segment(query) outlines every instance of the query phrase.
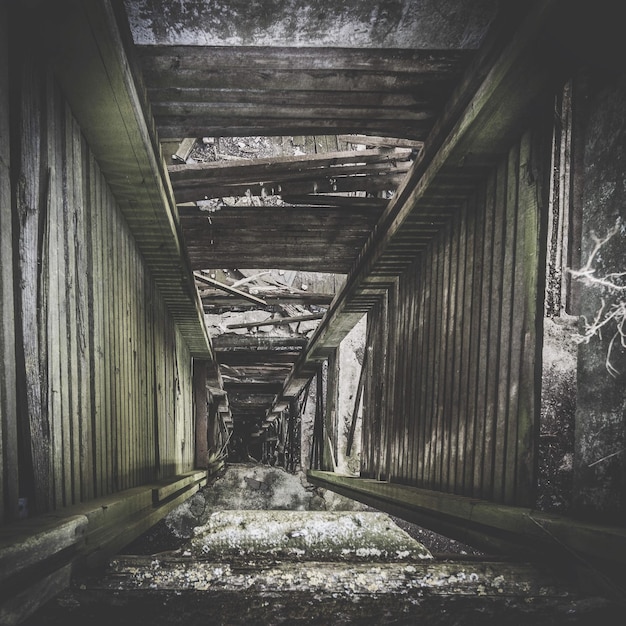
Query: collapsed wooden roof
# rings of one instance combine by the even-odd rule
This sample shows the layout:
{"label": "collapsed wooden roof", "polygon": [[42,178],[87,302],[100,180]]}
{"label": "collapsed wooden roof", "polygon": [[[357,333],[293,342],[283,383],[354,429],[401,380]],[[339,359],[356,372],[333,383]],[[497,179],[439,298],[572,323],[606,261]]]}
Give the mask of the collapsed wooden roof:
{"label": "collapsed wooden roof", "polygon": [[[389,199],[402,185],[455,86],[476,53],[495,14],[496,1],[468,2],[445,0],[434,5],[401,0],[383,3],[372,0],[316,3],[315,16],[309,3],[302,1],[246,3],[230,0],[208,3],[148,0],[127,3],[127,11],[146,92],[160,140],[208,137],[283,136],[305,135],[324,138],[325,151],[257,160],[185,164],[169,163],[168,169],[189,258],[194,271],[215,268],[275,268],[348,274],[354,267],[386,209]],[[265,350],[262,362],[255,361],[254,338],[242,334],[235,339],[251,364],[245,366],[224,361],[225,387],[240,419],[263,416],[285,389],[284,379],[298,380],[282,349]],[[205,310],[217,306],[261,306],[245,297],[248,286],[238,293],[199,280]],[[407,241],[401,255],[414,254],[439,226],[440,216],[418,223],[417,241]],[[289,297],[302,306],[313,304],[313,295],[282,288],[281,293],[267,294],[266,305],[286,304]],[[224,336],[216,338],[217,360],[234,358]],[[361,134],[352,142],[369,146],[364,150],[346,150],[346,134]],[[332,136],[335,148],[326,139]]]}

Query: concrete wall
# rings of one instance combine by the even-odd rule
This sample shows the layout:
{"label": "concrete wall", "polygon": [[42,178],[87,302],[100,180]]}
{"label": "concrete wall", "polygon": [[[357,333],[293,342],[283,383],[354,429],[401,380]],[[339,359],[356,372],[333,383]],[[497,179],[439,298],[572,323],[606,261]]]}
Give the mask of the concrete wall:
{"label": "concrete wall", "polygon": [[[626,520],[626,351],[620,344],[615,323],[611,322],[588,342],[580,345],[578,357],[578,402],[576,414],[575,486],[575,506],[578,514],[605,520],[613,519],[623,524]],[[579,122],[579,133],[577,147],[581,152],[582,170],[577,173],[582,180],[582,194],[579,200],[582,204],[582,265],[589,260],[598,240],[614,230],[614,235],[599,250],[591,266],[595,278],[626,271],[626,118],[626,73],[608,75],[595,68],[579,79],[580,89],[576,103]],[[580,331],[585,331],[584,319],[591,322],[606,303],[604,313],[625,300],[624,276],[613,279],[622,289],[615,290],[591,281],[579,280],[579,313],[582,317]],[[607,370],[607,357],[612,371]]]}

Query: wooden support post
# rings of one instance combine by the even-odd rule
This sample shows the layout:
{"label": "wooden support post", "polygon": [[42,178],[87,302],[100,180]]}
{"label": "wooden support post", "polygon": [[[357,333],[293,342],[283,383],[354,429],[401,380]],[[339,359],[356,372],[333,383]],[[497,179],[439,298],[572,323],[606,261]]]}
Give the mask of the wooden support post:
{"label": "wooden support post", "polygon": [[208,455],[209,445],[208,436],[209,428],[208,391],[207,387],[208,365],[206,361],[200,360],[194,360],[193,369],[193,375],[194,397],[196,416],[195,423],[195,468],[207,468],[208,464]]}

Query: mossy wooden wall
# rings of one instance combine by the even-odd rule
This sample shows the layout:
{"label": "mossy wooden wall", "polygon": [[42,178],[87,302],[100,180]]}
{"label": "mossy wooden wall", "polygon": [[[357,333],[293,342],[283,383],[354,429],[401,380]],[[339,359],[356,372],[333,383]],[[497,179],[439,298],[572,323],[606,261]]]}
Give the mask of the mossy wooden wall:
{"label": "mossy wooden wall", "polygon": [[526,134],[489,173],[432,242],[368,316],[368,360],[364,396],[362,475],[507,503],[532,505],[535,482],[535,443],[538,425],[538,392],[543,286],[540,282],[543,260],[541,210],[543,187],[539,181],[547,173],[541,161],[543,143]]}
{"label": "mossy wooden wall", "polygon": [[0,50],[0,80],[10,83],[10,99],[3,94],[1,129],[12,128],[0,138],[0,212],[2,240],[1,307],[2,311],[0,413],[2,489],[0,519],[8,520],[18,515],[18,497],[27,497],[29,514],[55,509],[180,473],[193,467],[192,358],[159,293],[125,221],[77,123],[53,79],[26,56],[12,55],[8,74],[7,49]]}

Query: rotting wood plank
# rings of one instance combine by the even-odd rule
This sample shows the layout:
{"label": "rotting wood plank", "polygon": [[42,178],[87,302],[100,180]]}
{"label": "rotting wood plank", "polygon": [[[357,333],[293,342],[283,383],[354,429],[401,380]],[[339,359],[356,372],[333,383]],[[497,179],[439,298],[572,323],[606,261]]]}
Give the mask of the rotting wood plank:
{"label": "rotting wood plank", "polygon": [[394,169],[383,173],[370,176],[343,176],[321,175],[312,180],[299,180],[278,182],[271,184],[250,183],[225,185],[217,184],[206,186],[201,185],[190,188],[179,188],[176,192],[177,202],[182,203],[199,201],[214,198],[230,197],[235,196],[291,195],[344,193],[360,191],[374,193],[381,191],[394,191],[404,179],[406,172],[394,173]]}
{"label": "rotting wood plank", "polygon": [[[249,104],[231,103],[225,106],[220,103],[192,102],[163,102],[152,105],[153,114],[158,123],[166,123],[170,120],[177,124],[186,119],[192,125],[198,125],[205,122],[214,126],[223,120],[230,125],[236,124],[240,119],[244,125],[252,120],[268,123],[272,120],[283,122],[287,120],[301,122],[306,121],[315,125],[319,122],[327,123],[329,119],[338,124],[348,122],[354,119],[368,119],[374,122],[391,121],[397,123],[401,121],[406,124],[431,120],[434,116],[434,109],[430,107],[418,111],[413,107],[371,107],[360,105],[316,106],[314,102],[310,102],[306,105],[300,104]],[[314,152],[314,137],[307,134],[307,141],[312,145],[306,145],[306,150]]]}
{"label": "rotting wood plank", "polygon": [[338,140],[357,145],[363,145],[371,147],[404,148],[408,148],[414,150],[421,150],[425,144],[421,141],[417,141],[398,137],[381,137],[365,135],[352,134],[354,135],[339,135]]}
{"label": "rotting wood plank", "polygon": [[253,328],[263,326],[278,326],[307,321],[321,320],[325,313],[317,313],[314,314],[295,316],[284,318],[280,318],[270,319],[258,322],[254,322],[231,324],[225,326],[229,329],[234,329]]}
{"label": "rotting wood plank", "polygon": [[41,282],[40,265],[43,261],[43,229],[47,223],[46,213],[48,206],[49,178],[40,154],[40,142],[45,131],[43,115],[43,95],[39,88],[42,77],[32,56],[28,54],[18,68],[18,84],[20,89],[19,148],[16,166],[18,174],[15,193],[17,217],[16,235],[17,239],[16,269],[18,278],[16,331],[17,343],[16,357],[17,383],[19,391],[18,412],[22,417],[18,422],[21,426],[27,471],[32,474],[32,510],[39,513],[49,510],[52,503],[52,492],[50,488],[51,456],[47,406],[47,382],[42,386],[47,376],[47,363],[41,361],[47,347],[42,345],[39,324],[46,314]]}
{"label": "rotting wood plank", "polygon": [[301,47],[223,46],[138,45],[138,52],[144,72],[170,72],[174,70],[189,70],[208,71],[216,67],[233,69],[250,68],[251,72],[283,70],[297,71],[310,70],[359,70],[414,73],[421,75],[444,75],[449,72],[458,72],[458,67],[474,54],[469,50],[444,50],[440,51],[407,49],[377,49],[328,47],[317,47],[307,48],[307,53],[303,55]]}
{"label": "rotting wood plank", "polygon": [[471,295],[471,305],[472,317],[469,329],[470,339],[470,362],[473,368],[469,371],[468,390],[468,416],[463,479],[463,493],[471,493],[475,472],[478,440],[477,433],[479,387],[480,377],[480,368],[474,364],[479,363],[481,346],[481,320],[484,314],[482,308],[482,297],[485,272],[483,262],[484,225],[485,221],[484,216],[486,197],[486,190],[482,185],[471,199],[474,228],[474,241],[471,260],[474,279]]}
{"label": "rotting wood plank", "polygon": [[[516,144],[509,152],[506,164],[507,170],[507,183],[506,196],[503,200],[504,224],[503,240],[502,281],[501,342],[503,346],[512,346],[512,328],[516,310],[513,308],[516,267],[516,229],[517,221],[515,216],[517,204],[518,179],[520,175],[519,166],[519,144]],[[509,474],[508,466],[516,462],[516,451],[514,447],[509,457],[508,438],[509,420],[516,421],[515,416],[509,413],[509,401],[512,381],[511,376],[511,361],[514,350],[502,349],[498,369],[500,375],[499,380],[495,452],[494,497],[500,501],[513,503],[514,499],[506,493],[505,484],[506,478]]]}
{"label": "rotting wood plank", "polygon": [[522,221],[519,228],[523,249],[519,258],[523,268],[523,346],[519,385],[520,389],[517,438],[518,444],[515,502],[529,506],[533,504],[536,488],[536,451],[539,427],[540,394],[541,360],[543,309],[543,297],[537,297],[538,290],[542,287],[540,280],[545,273],[539,269],[545,266],[545,225],[540,203],[545,193],[539,172],[545,172],[544,154],[545,148],[538,135],[528,132],[522,139],[520,147],[520,164],[525,165],[524,174],[520,176],[519,201],[522,210],[517,213]]}
{"label": "rotting wood plank", "polygon": [[402,485],[384,483],[370,479],[349,477],[327,472],[308,471],[309,482],[374,506],[384,511],[393,506],[393,513],[415,523],[426,522],[427,526],[474,545],[487,545],[490,549],[499,544],[501,549],[536,558],[550,559],[557,555],[562,559],[574,552],[586,560],[600,558],[616,565],[622,565],[626,559],[626,530],[621,527],[586,522],[519,506],[509,506],[457,495]]}
{"label": "rotting wood plank", "polygon": [[[442,84],[440,88],[430,84],[427,88],[403,92],[391,91],[374,91],[342,92],[306,90],[204,88],[200,86],[176,87],[148,87],[147,92],[151,103],[183,102],[188,103],[198,102],[218,103],[226,107],[231,104],[294,105],[309,106],[313,103],[318,106],[337,106],[339,101],[343,106],[367,106],[375,108],[398,107],[432,107],[443,101],[447,85]],[[338,140],[336,135],[331,135],[335,138],[330,151],[342,149],[339,144],[346,146],[352,141],[344,139]],[[304,145],[304,137],[293,136],[294,145]]]}
{"label": "rotting wood plank", "polygon": [[411,150],[395,149],[375,149],[368,150],[335,152],[284,157],[275,157],[235,162],[213,162],[185,165],[172,165],[167,168],[175,189],[177,184],[183,181],[189,182],[196,180],[207,182],[211,182],[211,175],[216,181],[235,180],[256,180],[259,175],[263,181],[271,174],[291,172],[298,172],[325,167],[344,167],[348,170],[353,166],[361,164],[374,164],[407,161]]}
{"label": "rotting wood plank", "polygon": [[418,121],[391,120],[387,119],[378,120],[367,117],[339,120],[317,119],[285,119],[281,118],[252,120],[238,120],[239,123],[230,123],[227,118],[220,124],[211,120],[186,116],[159,118],[157,129],[161,139],[177,138],[184,134],[203,136],[242,137],[259,135],[268,136],[292,136],[298,134],[332,134],[358,132],[365,132],[376,136],[397,133],[412,139],[425,140],[431,125],[430,120]]}
{"label": "rotting wood plank", "polygon": [[11,188],[10,177],[11,167],[9,101],[9,64],[8,7],[3,3],[0,7],[0,247],[3,252],[0,268],[0,461],[3,467],[3,479],[0,483],[0,524],[18,516],[18,488],[19,482],[17,452],[17,425],[14,417],[17,413],[17,403],[15,365],[15,327],[13,263],[14,232],[11,199]]}
{"label": "rotting wood plank", "polygon": [[61,356],[61,341],[65,342],[66,333],[60,326],[61,310],[61,294],[62,284],[60,280],[63,274],[60,268],[63,262],[64,247],[59,243],[63,230],[63,133],[63,118],[64,110],[58,90],[51,74],[48,72],[46,84],[47,100],[46,112],[47,126],[47,161],[50,173],[50,201],[48,213],[48,236],[49,240],[48,263],[48,301],[50,305],[48,312],[48,378],[49,422],[51,433],[53,468],[51,477],[53,488],[53,507],[60,508],[64,505],[63,442],[63,412]]}
{"label": "rotting wood plank", "polygon": [[267,303],[262,299],[210,278],[199,273],[195,273],[194,276],[197,281],[222,290],[232,295],[238,296],[250,301],[254,302],[263,306],[267,306]]}
{"label": "rotting wood plank", "polygon": [[[336,68],[331,70],[316,68],[282,68],[272,69],[270,75],[242,66],[227,68],[213,67],[200,69],[192,68],[158,68],[144,67],[143,72],[147,88],[152,89],[199,87],[205,89],[243,89],[288,91],[381,92],[388,90],[403,93],[409,93],[413,90],[428,94],[432,88],[439,97],[442,88],[450,85],[453,79],[458,77],[458,71],[427,74],[415,71],[405,72],[380,68],[361,71],[357,69]],[[299,60],[306,62],[309,55],[303,55],[300,51]]]}

